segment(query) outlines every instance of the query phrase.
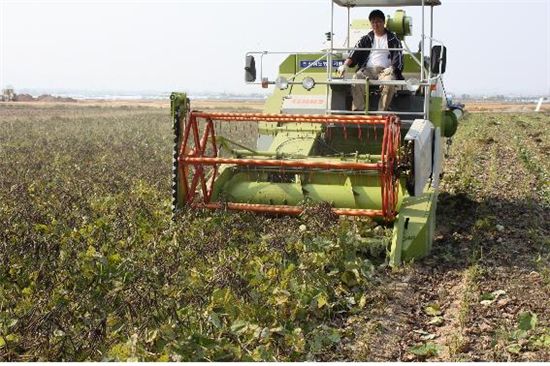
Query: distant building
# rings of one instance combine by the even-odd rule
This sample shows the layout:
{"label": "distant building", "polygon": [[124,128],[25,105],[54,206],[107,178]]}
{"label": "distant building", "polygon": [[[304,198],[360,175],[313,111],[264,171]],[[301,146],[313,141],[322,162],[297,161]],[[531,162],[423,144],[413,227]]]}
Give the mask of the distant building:
{"label": "distant building", "polygon": [[12,87],[8,87],[2,90],[1,101],[14,101],[16,95],[13,88]]}

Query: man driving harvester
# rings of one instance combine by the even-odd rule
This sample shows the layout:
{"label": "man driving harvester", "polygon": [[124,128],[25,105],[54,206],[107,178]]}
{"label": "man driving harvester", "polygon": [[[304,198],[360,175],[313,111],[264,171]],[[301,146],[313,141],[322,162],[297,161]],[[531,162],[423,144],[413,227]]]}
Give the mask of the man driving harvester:
{"label": "man driving harvester", "polygon": [[[355,48],[373,48],[376,50],[353,50],[349,56],[345,61],[338,69],[338,74],[342,77],[351,66],[359,65],[358,71],[354,74],[354,80],[362,79],[393,80],[402,80],[403,58],[401,50],[390,50],[402,47],[400,41],[395,34],[385,28],[385,16],[383,12],[379,10],[373,10],[368,17],[373,30],[360,39]],[[365,100],[366,84],[352,84],[353,110],[358,111],[365,110]],[[395,86],[391,85],[381,85],[381,95],[379,103],[378,110],[387,111],[395,92]]]}

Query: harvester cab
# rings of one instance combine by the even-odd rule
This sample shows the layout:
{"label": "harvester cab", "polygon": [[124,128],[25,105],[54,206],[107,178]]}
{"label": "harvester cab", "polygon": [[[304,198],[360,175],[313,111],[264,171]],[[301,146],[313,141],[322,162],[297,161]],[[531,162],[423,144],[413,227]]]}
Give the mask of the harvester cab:
{"label": "harvester cab", "polygon": [[[248,52],[245,56],[245,80],[248,84],[275,89],[266,101],[263,113],[214,113],[193,110],[190,101],[184,93],[172,93],[171,107],[175,136],[173,182],[173,207],[175,211],[187,208],[220,208],[258,212],[296,215],[301,213],[306,202],[329,202],[334,213],[339,215],[368,217],[394,230],[387,246],[390,265],[399,265],[402,261],[425,256],[431,248],[435,223],[435,211],[445,143],[457,130],[457,115],[448,107],[442,77],[446,68],[446,47],[433,37],[433,9],[441,3],[437,0],[331,0],[330,4],[331,22],[325,49],[308,52],[300,51],[288,53],[261,51]],[[387,17],[386,27],[399,37],[403,46],[399,51],[403,53],[403,80],[377,80],[340,77],[335,72],[352,50],[376,50],[355,48],[358,39],[368,32],[370,27],[368,20],[360,19],[351,21],[352,10],[363,8],[418,6],[422,9],[420,50],[412,52],[404,39],[412,33],[412,20],[402,9]],[[343,9],[347,11],[347,36],[344,46],[336,47],[334,39],[334,13]],[[387,111],[377,110],[380,85],[394,85],[397,91]],[[365,110],[352,111],[351,86],[360,83],[365,84]],[[265,58],[273,56],[284,57],[278,69],[278,75],[271,78],[263,68]],[[248,139],[242,137],[244,127],[252,123],[256,125]]]}

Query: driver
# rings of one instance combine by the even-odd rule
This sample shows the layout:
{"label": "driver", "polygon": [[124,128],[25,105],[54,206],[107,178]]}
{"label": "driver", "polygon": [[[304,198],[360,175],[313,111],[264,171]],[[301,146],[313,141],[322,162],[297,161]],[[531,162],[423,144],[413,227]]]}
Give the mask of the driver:
{"label": "driver", "polygon": [[[358,70],[353,77],[354,80],[367,78],[381,80],[402,80],[403,58],[401,50],[391,50],[389,49],[402,48],[401,43],[395,34],[385,28],[385,16],[383,12],[379,10],[373,10],[368,17],[373,30],[360,39],[355,48],[373,48],[379,50],[353,50],[349,56],[338,69],[338,75],[344,76],[350,67],[359,66]],[[360,111],[365,110],[365,84],[352,84],[353,108],[354,111]],[[395,86],[391,85],[381,85],[381,95],[378,107],[379,111],[387,111],[395,92]]]}

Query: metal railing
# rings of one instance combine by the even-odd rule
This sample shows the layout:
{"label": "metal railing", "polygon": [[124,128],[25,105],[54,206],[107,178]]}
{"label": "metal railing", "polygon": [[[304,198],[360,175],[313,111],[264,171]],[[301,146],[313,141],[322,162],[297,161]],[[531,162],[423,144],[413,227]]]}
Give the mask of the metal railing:
{"label": "metal railing", "polygon": [[[264,87],[277,84],[275,80],[270,80],[264,76],[263,65],[265,56],[283,54],[296,56],[296,73],[285,80],[286,86],[303,84],[295,79],[312,67],[318,67],[319,62],[326,60],[326,78],[322,80],[314,80],[316,85],[350,85],[365,84],[366,90],[371,85],[388,85],[404,87],[411,86],[406,80],[380,80],[334,77],[334,67],[339,66],[342,59],[346,59],[351,51],[399,51],[411,56],[413,60],[420,68],[418,83],[418,88],[422,88],[424,97],[423,112],[391,112],[395,114],[418,114],[427,119],[430,104],[431,88],[441,77],[441,73],[432,76],[431,59],[430,64],[426,69],[425,56],[426,39],[429,41],[429,49],[432,50],[434,42],[440,44],[445,51],[444,43],[433,37],[433,6],[431,6],[429,37],[425,31],[425,3],[422,1],[422,21],[420,51],[420,59],[416,58],[416,53],[411,52],[405,41],[403,40],[404,47],[398,48],[359,48],[349,47],[350,37],[350,9],[348,6],[347,46],[343,48],[334,48],[334,4],[331,0],[331,20],[329,48],[319,52],[280,52],[260,51],[246,52],[247,56],[260,55],[260,82],[247,82],[247,84],[258,84]],[[333,110],[330,104],[330,96],[331,88],[327,88],[326,97],[325,114],[341,113],[356,114],[384,114],[383,111],[367,111],[356,113],[351,111]],[[322,53],[316,60],[312,60],[306,67],[299,67],[298,60],[298,55],[318,55]],[[439,68],[441,72],[441,59]],[[333,62],[336,57],[336,64]]]}

